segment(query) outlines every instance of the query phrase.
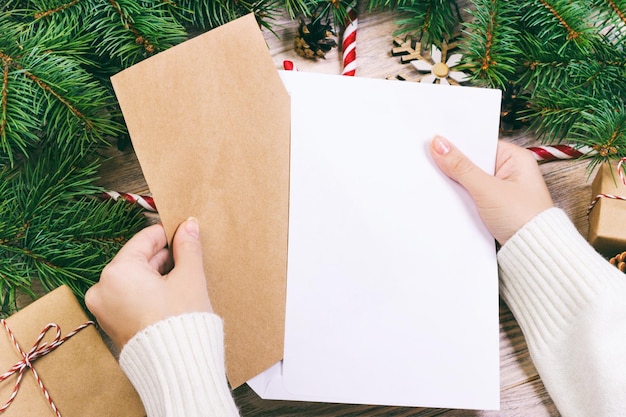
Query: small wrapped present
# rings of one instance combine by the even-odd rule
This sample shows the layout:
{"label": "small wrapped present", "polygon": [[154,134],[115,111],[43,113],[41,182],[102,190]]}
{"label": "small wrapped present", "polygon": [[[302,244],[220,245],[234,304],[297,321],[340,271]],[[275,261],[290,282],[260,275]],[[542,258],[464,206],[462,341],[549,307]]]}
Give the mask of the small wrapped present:
{"label": "small wrapped present", "polygon": [[588,241],[598,252],[609,258],[621,252],[626,250],[626,186],[620,177],[616,164],[603,163],[600,167],[592,184],[592,203],[589,213],[589,222]]}
{"label": "small wrapped present", "polygon": [[105,344],[96,328],[87,316],[69,288],[64,286],[51,292],[0,323],[0,413],[4,417],[144,417],[145,412],[139,397]]}

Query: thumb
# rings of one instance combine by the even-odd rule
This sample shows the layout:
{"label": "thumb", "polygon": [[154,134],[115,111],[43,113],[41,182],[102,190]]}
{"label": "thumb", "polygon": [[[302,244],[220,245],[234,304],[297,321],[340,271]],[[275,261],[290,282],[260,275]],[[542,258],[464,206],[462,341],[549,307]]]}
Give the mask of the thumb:
{"label": "thumb", "polygon": [[176,270],[183,271],[184,275],[195,276],[199,274],[203,274],[202,250],[199,233],[199,224],[197,218],[191,217],[179,225],[174,236],[172,245],[174,265]]}
{"label": "thumb", "polygon": [[486,191],[485,188],[490,187],[490,183],[493,178],[478,167],[466,156],[446,139],[440,136],[435,136],[431,142],[430,147],[431,155],[438,168],[450,178],[462,185],[470,194],[474,198]]}

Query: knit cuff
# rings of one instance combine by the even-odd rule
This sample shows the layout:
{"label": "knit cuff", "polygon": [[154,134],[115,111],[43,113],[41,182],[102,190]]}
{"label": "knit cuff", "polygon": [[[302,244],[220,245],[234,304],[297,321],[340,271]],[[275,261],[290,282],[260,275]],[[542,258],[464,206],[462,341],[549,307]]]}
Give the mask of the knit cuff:
{"label": "knit cuff", "polygon": [[612,285],[623,279],[620,272],[595,251],[579,233],[564,212],[557,208],[551,208],[538,215],[514,235],[502,248],[497,255],[500,271],[500,293],[516,318],[526,337],[529,344],[539,349],[567,328],[568,321],[578,313],[598,291],[607,285]]}
{"label": "knit cuff", "polygon": [[139,394],[149,417],[200,416],[235,416],[239,415],[226,380],[224,360],[223,331],[222,321],[218,316],[208,313],[191,313],[162,320],[142,330],[125,345],[120,355],[120,365]]}

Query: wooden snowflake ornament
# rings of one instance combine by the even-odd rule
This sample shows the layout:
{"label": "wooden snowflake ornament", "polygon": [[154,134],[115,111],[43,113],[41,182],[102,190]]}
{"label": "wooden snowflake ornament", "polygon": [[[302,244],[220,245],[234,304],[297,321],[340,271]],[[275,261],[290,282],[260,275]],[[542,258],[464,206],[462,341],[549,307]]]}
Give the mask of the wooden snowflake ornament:
{"label": "wooden snowflake ornament", "polygon": [[418,71],[426,74],[421,77],[419,82],[428,83],[436,83],[448,85],[457,85],[469,79],[468,75],[460,71],[454,71],[453,68],[459,64],[462,58],[462,54],[452,54],[446,61],[447,49],[444,44],[443,51],[438,49],[435,45],[432,45],[430,56],[430,60],[422,59],[410,62]]}
{"label": "wooden snowflake ornament", "polygon": [[409,36],[404,40],[398,38],[394,38],[393,41],[394,46],[391,51],[391,56],[400,56],[400,63],[405,64],[417,59],[423,59],[423,56],[421,54],[421,43],[413,41]]}

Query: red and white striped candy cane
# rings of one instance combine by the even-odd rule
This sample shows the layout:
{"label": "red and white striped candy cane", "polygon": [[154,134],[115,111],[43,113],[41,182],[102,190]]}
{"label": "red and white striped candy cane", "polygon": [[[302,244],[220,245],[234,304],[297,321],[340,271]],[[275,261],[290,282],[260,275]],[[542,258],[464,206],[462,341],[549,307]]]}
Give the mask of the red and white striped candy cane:
{"label": "red and white striped candy cane", "polygon": [[527,149],[531,151],[538,162],[545,162],[559,160],[575,159],[582,156],[595,154],[597,152],[592,148],[587,146],[575,147],[567,145],[556,145],[552,146],[544,146],[528,147]]}
{"label": "red and white striped candy cane", "polygon": [[157,212],[156,206],[152,197],[143,195],[145,196],[129,193],[119,193],[115,191],[107,191],[102,194],[103,199],[112,199],[116,201],[120,198],[132,204],[136,204],[149,211]]}
{"label": "red and white striped candy cane", "polygon": [[357,34],[358,18],[356,10],[357,3],[355,0],[347,9],[347,19],[346,19],[342,45],[343,55],[343,66],[342,75],[351,76],[355,76],[356,72],[356,38]]}

